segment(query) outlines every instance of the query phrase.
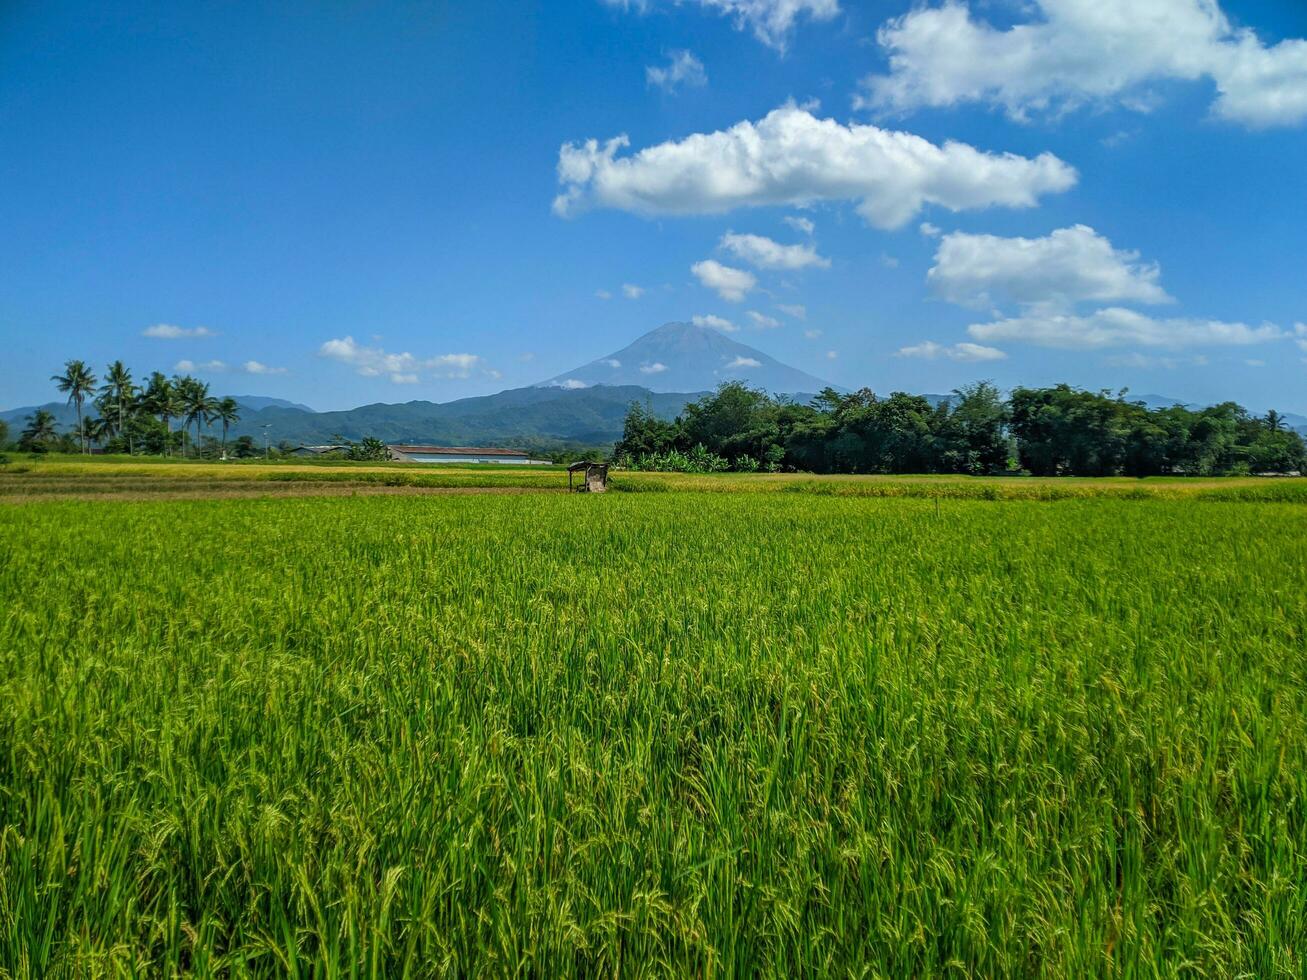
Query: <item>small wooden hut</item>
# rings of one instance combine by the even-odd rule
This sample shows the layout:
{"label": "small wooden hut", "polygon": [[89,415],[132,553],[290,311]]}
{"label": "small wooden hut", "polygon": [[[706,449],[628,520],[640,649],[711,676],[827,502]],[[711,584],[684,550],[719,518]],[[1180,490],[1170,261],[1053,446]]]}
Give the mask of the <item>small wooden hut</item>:
{"label": "small wooden hut", "polygon": [[578,461],[568,466],[569,491],[598,493],[606,491],[608,468],[607,464],[588,461]]}

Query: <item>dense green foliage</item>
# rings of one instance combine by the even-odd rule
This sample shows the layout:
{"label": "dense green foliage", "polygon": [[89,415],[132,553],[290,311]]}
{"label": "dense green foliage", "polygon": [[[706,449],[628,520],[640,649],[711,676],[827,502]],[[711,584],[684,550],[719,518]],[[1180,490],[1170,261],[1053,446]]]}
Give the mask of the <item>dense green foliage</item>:
{"label": "dense green foliage", "polygon": [[[1018,467],[1036,475],[1211,475],[1300,472],[1307,464],[1302,435],[1287,428],[1275,411],[1256,419],[1232,402],[1196,411],[1180,406],[1154,410],[1120,396],[1083,391],[1064,385],[1044,389],[1016,388],[1006,400],[991,383],[976,383],[933,405],[926,397],[897,392],[884,399],[866,389],[844,396],[829,388],[805,406],[732,382],[686,406],[681,416],[668,422],[637,402],[630,405],[615,455],[634,469],[679,469],[691,455],[742,471],[789,469],[822,473],[909,473],[998,474]],[[694,468],[698,472],[712,472],[716,464]]]}
{"label": "dense green foliage", "polygon": [[[1303,975],[1307,945],[1307,510],[1297,505],[1154,500],[1041,503],[846,499],[799,493],[610,495],[37,504],[0,510],[0,972],[18,976],[210,973],[409,975]],[[828,480],[826,487],[891,486],[874,480]],[[780,478],[688,478],[800,485]]]}

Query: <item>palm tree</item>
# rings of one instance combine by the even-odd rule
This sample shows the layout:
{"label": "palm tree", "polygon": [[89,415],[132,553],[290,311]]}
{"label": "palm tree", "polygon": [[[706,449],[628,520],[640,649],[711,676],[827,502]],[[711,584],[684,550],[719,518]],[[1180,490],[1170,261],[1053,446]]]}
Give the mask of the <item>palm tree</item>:
{"label": "palm tree", "polygon": [[178,395],[175,386],[160,371],[152,373],[144,395],[144,400],[150,412],[159,416],[166,429],[165,453],[170,456],[171,430],[170,420],[180,414]]}
{"label": "palm tree", "polygon": [[1277,432],[1285,427],[1284,417],[1274,409],[1268,411],[1264,417],[1263,421],[1267,429],[1272,432]]}
{"label": "palm tree", "polygon": [[227,460],[226,447],[229,426],[239,421],[239,404],[232,397],[225,397],[218,401],[214,410],[214,417],[222,423],[222,459]]}
{"label": "palm tree", "polygon": [[107,369],[101,392],[117,409],[117,418],[116,431],[120,435],[126,430],[128,438],[129,454],[133,454],[132,435],[126,424],[127,407],[134,399],[137,387],[133,384],[131,373],[121,360],[116,360]]}
{"label": "palm tree", "polygon": [[70,360],[65,363],[65,372],[61,375],[52,376],[51,380],[56,381],[59,392],[68,393],[68,403],[75,404],[77,412],[77,430],[81,439],[83,453],[89,453],[89,448],[82,422],[83,404],[87,396],[94,392],[97,379],[84,362],[77,360]]}
{"label": "palm tree", "polygon": [[179,379],[177,386],[180,395],[185,424],[183,431],[183,455],[185,455],[185,440],[187,431],[193,422],[196,426],[196,441],[198,441],[200,426],[208,422],[215,408],[215,401],[209,394],[209,385],[189,376]]}
{"label": "palm tree", "polygon": [[54,415],[43,409],[38,409],[25,420],[27,424],[20,435],[19,442],[20,448],[26,451],[44,451],[46,444],[56,439],[58,435]]}
{"label": "palm tree", "polygon": [[101,445],[114,435],[114,424],[107,418],[103,416],[86,418],[84,423],[85,435],[88,442]]}

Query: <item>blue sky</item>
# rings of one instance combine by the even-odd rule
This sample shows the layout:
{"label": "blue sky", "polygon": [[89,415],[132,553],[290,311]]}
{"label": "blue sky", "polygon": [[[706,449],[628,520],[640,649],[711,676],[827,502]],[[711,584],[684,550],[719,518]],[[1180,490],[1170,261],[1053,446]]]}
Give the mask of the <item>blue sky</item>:
{"label": "blue sky", "polygon": [[375,401],[444,400],[532,383],[614,350],[664,321],[703,317],[784,361],[848,387],[939,392],[981,377],[1009,384],[1071,383],[1307,412],[1307,5],[1295,0],[952,0],[686,0],[435,3],[105,4],[11,0],[0,12],[0,406],[39,403],[56,397],[48,378],[66,358],[125,359],[139,374],[188,364],[218,391],[281,395],[327,410]]}

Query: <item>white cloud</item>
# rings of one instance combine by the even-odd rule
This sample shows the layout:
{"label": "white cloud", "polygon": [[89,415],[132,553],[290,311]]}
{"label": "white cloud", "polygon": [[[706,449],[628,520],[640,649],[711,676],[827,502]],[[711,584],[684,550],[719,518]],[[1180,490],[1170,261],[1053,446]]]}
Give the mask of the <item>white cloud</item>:
{"label": "white cloud", "polygon": [[804,337],[809,340],[815,340],[821,338],[823,335],[823,331],[819,329],[809,329],[804,331]]}
{"label": "white cloud", "polygon": [[561,146],[557,171],[562,189],[553,204],[556,215],[567,216],[590,207],[606,207],[645,215],[716,214],[743,207],[803,205],[823,200],[857,200],[857,210],[872,226],[899,228],[929,203],[955,211],[1001,206],[1030,208],[1045,194],[1065,191],[1077,182],[1075,169],[1048,152],[1034,158],[988,153],[958,141],[937,145],[913,134],[817,118],[805,109],[791,104],[775,109],[758,122],[744,121],[724,130],[651,146],[625,157],[617,154],[629,145],[628,137]]}
{"label": "white cloud", "polygon": [[962,362],[979,362],[1001,360],[1007,357],[1006,353],[998,349],[969,342],[962,342],[951,345],[944,345],[931,341],[925,341],[919,344],[900,348],[895,356],[927,359],[931,360],[941,358]]}
{"label": "white cloud", "polygon": [[793,229],[807,235],[811,236],[815,230],[815,225],[813,221],[805,217],[795,216],[784,216],[783,221]]}
{"label": "white cloud", "polygon": [[586,382],[576,379],[566,379],[555,386],[570,390],[577,390],[589,387]]}
{"label": "white cloud", "polygon": [[742,356],[737,356],[726,365],[726,369],[751,368],[761,367],[761,362],[754,358]]}
{"label": "white cloud", "polygon": [[1133,346],[1174,349],[1199,346],[1244,346],[1280,339],[1287,335],[1278,327],[1269,323],[1254,327],[1246,324],[1189,318],[1158,319],[1127,309],[1113,307],[1097,311],[1087,316],[1037,313],[969,326],[968,331],[976,340],[997,341],[1018,341],[1046,347],[1078,350]]}
{"label": "white cloud", "polygon": [[256,360],[248,360],[243,363],[241,370],[248,374],[257,375],[275,375],[288,373],[286,367],[275,367],[264,364]]}
{"label": "white cloud", "polygon": [[612,294],[610,291],[603,289],[599,289],[595,291],[595,296],[600,299],[606,301],[612,299]]}
{"label": "white cloud", "polygon": [[714,290],[724,299],[731,302],[740,302],[748,292],[756,286],[756,279],[750,272],[723,265],[712,259],[696,262],[690,270],[703,286]]}
{"label": "white cloud", "polygon": [[1032,0],[1029,19],[1004,30],[973,18],[971,8],[961,0],[946,0],[942,5],[915,9],[884,24],[876,36],[889,57],[889,74],[865,78],[863,107],[898,110],[980,101],[1001,107],[1014,119],[1026,119],[1033,113],[1062,113],[1087,104],[1114,104],[1146,112],[1157,100],[1147,85],[1167,80],[1213,80],[1217,94],[1212,110],[1216,116],[1255,127],[1297,124],[1307,118],[1307,40],[1290,38],[1268,48],[1251,30],[1233,27],[1215,0]]}
{"label": "white cloud", "polygon": [[882,252],[880,259],[882,265],[888,269],[897,269],[901,263],[897,257]]}
{"label": "white cloud", "polygon": [[668,92],[673,92],[679,87],[701,87],[707,85],[707,76],[702,62],[691,52],[687,50],[670,51],[668,63],[664,66],[646,66],[647,85],[656,86]]}
{"label": "white cloud", "polygon": [[518,357],[518,362],[527,363],[534,361],[537,355],[532,351],[523,351]]}
{"label": "white cloud", "polygon": [[1065,310],[1080,301],[1165,303],[1173,301],[1159,284],[1160,271],[1156,263],[1139,263],[1139,252],[1114,249],[1110,241],[1083,224],[1056,230],[1044,238],[1012,238],[956,232],[943,236],[926,279],[938,295],[952,302],[983,309],[1005,301]]}
{"label": "white cloud", "polygon": [[227,371],[229,366],[226,362],[216,359],[203,362],[197,362],[187,359],[181,359],[174,366],[174,371],[185,373],[218,373]]}
{"label": "white cloud", "polygon": [[922,222],[919,226],[919,230],[922,235],[926,237],[939,237],[941,233],[941,229],[937,226],[929,222]]}
{"label": "white cloud", "polygon": [[692,323],[697,326],[711,328],[729,333],[738,331],[739,327],[731,321],[725,318],[711,314],[706,315],[696,315],[692,317]]}
{"label": "white cloud", "polygon": [[175,339],[211,337],[216,336],[215,332],[204,326],[188,327],[160,323],[147,327],[142,332],[142,336],[158,339]]}
{"label": "white cloud", "polygon": [[615,358],[608,358],[602,360],[600,363],[612,369],[619,369],[621,366],[621,361]]}
{"label": "white cloud", "polygon": [[[751,31],[758,40],[781,52],[785,50],[796,23],[804,15],[815,21],[826,21],[836,16],[840,11],[838,0],[686,0],[697,3],[703,8],[732,18],[737,29]],[[657,0],[603,0],[608,6],[644,13],[654,6]]]}
{"label": "white cloud", "polygon": [[624,296],[629,299],[638,299],[644,294],[645,290],[643,287],[634,284],[624,283],[621,288]]}
{"label": "white cloud", "polygon": [[752,321],[754,326],[759,329],[775,329],[781,327],[781,322],[777,319],[762,313],[758,311],[750,310],[747,314]]}
{"label": "white cloud", "polygon": [[655,374],[662,373],[668,370],[667,366],[660,362],[655,362],[642,365],[639,369],[641,373],[648,374]]}
{"label": "white cloud", "polygon": [[807,311],[805,306],[801,304],[777,304],[777,309],[786,314],[796,319],[803,320],[807,318]]}
{"label": "white cloud", "polygon": [[1244,364],[1249,367],[1258,368],[1265,367],[1267,362],[1261,359],[1245,359]]}
{"label": "white cloud", "polygon": [[1204,355],[1195,355],[1184,357],[1175,357],[1171,356],[1157,357],[1135,352],[1125,354],[1115,355],[1104,358],[1104,363],[1113,367],[1136,369],[1160,369],[1173,370],[1184,367],[1205,366],[1209,361]]}
{"label": "white cloud", "polygon": [[790,270],[797,270],[813,266],[828,268],[831,261],[817,254],[813,245],[784,245],[764,236],[752,234],[737,234],[729,231],[720,240],[719,247],[734,254],[737,258],[759,268]]}
{"label": "white cloud", "polygon": [[1295,341],[1298,347],[1305,353],[1307,353],[1307,323],[1299,322],[1294,324],[1294,331]]}
{"label": "white cloud", "polygon": [[826,350],[825,357],[829,360],[833,360],[837,359],[839,355],[837,351],[833,350]]}
{"label": "white cloud", "polygon": [[444,354],[431,357],[419,358],[407,352],[390,353],[378,347],[370,347],[357,344],[350,335],[343,338],[329,340],[320,347],[318,355],[352,366],[358,375],[367,377],[386,376],[395,384],[415,384],[421,371],[439,378],[469,378],[475,369],[483,368],[480,356],[464,353]]}

